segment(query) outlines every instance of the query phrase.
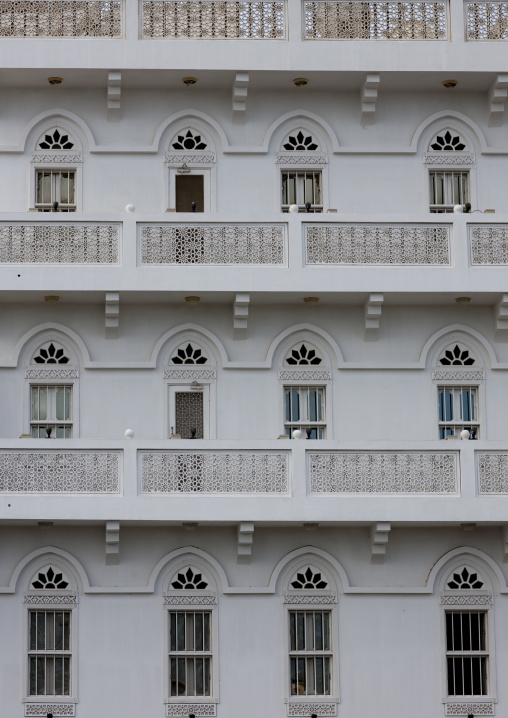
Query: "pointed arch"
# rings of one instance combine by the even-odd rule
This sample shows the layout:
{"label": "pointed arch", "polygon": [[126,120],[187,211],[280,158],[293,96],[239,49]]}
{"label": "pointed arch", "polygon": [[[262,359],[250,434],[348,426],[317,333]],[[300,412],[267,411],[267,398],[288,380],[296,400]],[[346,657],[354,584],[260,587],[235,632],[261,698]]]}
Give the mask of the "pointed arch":
{"label": "pointed arch", "polygon": [[45,126],[49,126],[51,120],[60,120],[71,128],[84,148],[91,152],[96,148],[95,140],[91,131],[87,124],[76,114],[63,109],[58,108],[42,112],[31,120],[25,127],[21,134],[18,146],[11,151],[19,152],[30,151],[35,148],[31,146],[44,129]]}
{"label": "pointed arch", "polygon": [[312,341],[312,335],[322,339],[328,346],[328,352],[331,356],[332,364],[335,360],[336,365],[340,367],[344,364],[343,355],[338,345],[328,332],[314,325],[306,323],[292,326],[288,328],[275,337],[268,348],[265,363],[268,368],[272,366],[275,353],[288,337],[295,335],[294,342],[298,341],[297,335],[303,335]]}
{"label": "pointed arch", "polygon": [[85,368],[89,367],[91,362],[88,350],[82,339],[77,333],[65,326],[57,323],[44,323],[31,329],[23,335],[14,347],[11,360],[3,364],[4,367],[18,367],[21,359],[24,360],[26,355],[35,350],[37,342],[44,343],[46,334],[48,339],[52,336],[56,337],[61,336],[63,342],[69,343],[76,354],[81,365]]}
{"label": "pointed arch", "polygon": [[423,369],[433,358],[435,353],[449,340],[450,344],[453,340],[453,335],[461,334],[465,336],[466,341],[469,336],[473,343],[474,348],[478,349],[485,362],[486,357],[492,368],[498,368],[498,362],[492,347],[485,337],[475,330],[468,326],[457,324],[444,327],[436,332],[427,340],[422,349],[420,356],[419,364]]}
{"label": "pointed arch", "polygon": [[171,134],[170,130],[176,132],[179,126],[183,126],[185,120],[191,127],[195,122],[199,128],[200,124],[222,152],[224,152],[229,146],[229,142],[224,131],[217,121],[209,115],[203,112],[196,110],[183,110],[173,114],[162,122],[156,130],[152,144],[153,151],[165,150],[164,142],[168,134]]}
{"label": "pointed arch", "polygon": [[[262,147],[265,152],[268,152],[273,139],[276,135],[281,134],[280,140],[282,141],[282,133],[288,131],[298,123],[314,125],[317,131],[322,137],[324,141],[323,151],[327,146],[333,152],[338,152],[340,146],[336,135],[333,129],[329,123],[321,117],[313,113],[302,110],[295,110],[284,114],[275,120],[267,129],[264,137]],[[279,151],[280,147],[275,147],[274,150]]]}
{"label": "pointed arch", "polygon": [[464,114],[455,111],[445,110],[433,114],[421,122],[414,132],[411,141],[411,147],[414,152],[426,152],[427,148],[424,143],[428,135],[429,142],[431,134],[447,124],[451,124],[456,129],[465,133],[472,142],[472,148],[477,148],[482,154],[487,148],[487,143],[484,134],[477,124]]}
{"label": "pointed arch", "polygon": [[454,563],[462,561],[466,563],[469,561],[480,563],[491,582],[498,587],[500,593],[508,593],[508,589],[504,575],[497,564],[489,555],[482,551],[472,547],[467,546],[463,546],[454,549],[444,554],[438,559],[429,572],[426,585],[430,594],[439,589],[440,585],[446,578],[448,572],[452,570]]}
{"label": "pointed arch", "polygon": [[217,336],[204,327],[189,323],[172,328],[163,334],[156,343],[152,351],[150,361],[151,366],[155,367],[159,361],[159,357],[163,348],[167,344],[178,335],[191,334],[197,335],[197,339],[201,335],[207,345],[211,348],[214,353],[216,362],[218,359],[223,366],[228,365],[228,358],[224,346]]}
{"label": "pointed arch", "polygon": [[328,565],[334,574],[334,577],[339,579],[343,593],[349,589],[349,580],[345,571],[341,564],[329,553],[313,546],[305,546],[290,552],[283,557],[276,565],[273,570],[269,582],[269,588],[272,593],[282,589],[282,581],[291,570],[297,567],[299,560],[303,560],[308,559],[311,563],[313,558]]}
{"label": "pointed arch", "polygon": [[228,579],[224,570],[217,560],[205,551],[192,546],[187,546],[175,550],[167,554],[159,560],[150,575],[148,583],[148,590],[155,593],[156,585],[163,576],[167,568],[170,563],[176,563],[178,559],[188,558],[189,562],[192,562],[193,558],[206,565],[212,574],[217,586],[218,591],[225,593],[229,587]]}
{"label": "pointed arch", "polygon": [[8,587],[4,588],[0,588],[0,593],[15,593],[19,588],[22,589],[21,582],[24,578],[29,568],[33,566],[35,571],[35,565],[40,562],[50,562],[52,558],[65,562],[77,583],[80,590],[86,593],[90,588],[89,580],[85,570],[81,563],[71,554],[63,550],[53,546],[47,546],[35,550],[26,556],[19,562],[11,576]]}

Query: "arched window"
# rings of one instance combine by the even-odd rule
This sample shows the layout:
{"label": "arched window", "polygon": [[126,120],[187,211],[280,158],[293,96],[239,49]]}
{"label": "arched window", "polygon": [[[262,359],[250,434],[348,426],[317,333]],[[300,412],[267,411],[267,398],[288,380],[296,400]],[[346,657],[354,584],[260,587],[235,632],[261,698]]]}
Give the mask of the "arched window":
{"label": "arched window", "polygon": [[284,585],[284,601],[286,613],[288,645],[287,652],[287,689],[288,715],[335,715],[338,692],[337,611],[337,587],[329,569],[313,556],[299,560],[287,573]]}
{"label": "arched window", "polygon": [[482,403],[484,399],[482,393],[485,375],[480,354],[467,344],[465,337],[458,336],[449,338],[437,349],[432,375],[437,388],[438,428],[440,439],[457,438],[467,429],[471,439],[484,438],[484,420]]}
{"label": "arched window", "polygon": [[165,162],[168,169],[168,209],[178,212],[211,212],[214,206],[215,165],[216,157],[214,144],[208,134],[194,124],[184,126],[171,136],[165,158]]}
{"label": "arched window", "polygon": [[209,569],[193,556],[189,556],[170,571],[164,594],[165,620],[166,625],[165,629],[168,660],[166,672],[167,679],[166,690],[167,716],[186,715],[215,715],[215,705],[219,699],[218,663],[216,651],[217,639],[217,590],[216,583]]}
{"label": "arched window", "polygon": [[429,178],[429,201],[431,213],[447,213],[452,212],[455,205],[465,205],[472,202],[472,192],[471,171],[474,165],[474,152],[471,152],[468,141],[463,133],[452,127],[444,126],[432,135],[427,147],[423,162],[428,166]]}
{"label": "arched window", "polygon": [[30,206],[40,212],[74,212],[81,208],[79,198],[81,183],[81,173],[82,159],[81,144],[75,133],[71,131],[62,123],[57,122],[48,126],[37,138],[31,157],[33,175],[31,201]]}
{"label": "arched window", "polygon": [[494,648],[493,615],[493,590],[487,571],[472,557],[462,557],[444,572],[441,588],[440,601],[444,611],[445,669],[445,686],[444,699],[447,715],[471,714],[476,715],[492,715],[495,696]]}
{"label": "arched window", "polygon": [[327,162],[327,157],[321,148],[322,143],[315,132],[304,127],[296,127],[288,132],[284,137],[280,145],[280,150],[275,159],[281,170],[281,210],[288,213],[290,206],[296,206],[300,212],[322,213],[324,206],[324,168]]}
{"label": "arched window", "polygon": [[76,659],[77,633],[77,611],[78,595],[76,581],[71,570],[56,557],[49,556],[40,561],[38,566],[31,572],[25,593],[24,602],[26,607],[27,643],[25,715],[43,715],[40,711],[44,708],[44,716],[49,710],[43,707],[51,700],[57,701],[60,708],[66,712],[61,715],[74,715],[74,704],[77,700],[77,663]]}

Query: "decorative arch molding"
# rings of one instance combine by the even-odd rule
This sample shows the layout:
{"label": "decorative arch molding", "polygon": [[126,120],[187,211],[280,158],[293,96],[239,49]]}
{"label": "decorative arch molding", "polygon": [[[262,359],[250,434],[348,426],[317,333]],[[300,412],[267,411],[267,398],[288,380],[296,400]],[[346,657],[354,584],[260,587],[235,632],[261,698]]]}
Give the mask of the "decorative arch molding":
{"label": "decorative arch molding", "polygon": [[333,363],[341,367],[345,364],[342,353],[338,345],[328,332],[314,325],[308,324],[300,324],[288,328],[282,332],[273,340],[268,349],[265,362],[266,368],[271,368],[276,352],[283,358],[279,363],[282,364],[285,349],[289,349],[292,342],[296,343],[301,339],[306,339],[312,342],[314,337],[316,337],[319,348],[321,348],[319,339],[323,340],[327,346],[323,348],[324,354],[329,356]]}
{"label": "decorative arch molding", "polygon": [[304,127],[307,123],[311,126],[308,128],[314,130],[322,142],[321,152],[331,149],[333,153],[340,151],[340,146],[336,135],[330,124],[320,116],[310,112],[300,110],[296,110],[287,113],[279,117],[268,127],[263,140],[262,148],[264,152],[269,152],[271,144],[275,143],[272,148],[275,152],[280,151],[280,145],[286,133],[292,129],[298,129],[301,123]]}
{"label": "decorative arch molding", "polygon": [[494,587],[498,588],[499,592],[503,594],[508,593],[508,587],[504,576],[497,563],[487,554],[482,551],[472,547],[463,546],[454,549],[441,556],[429,572],[426,584],[427,589],[426,593],[433,593],[441,588],[441,585],[455,564],[462,562],[467,563],[475,560],[481,564],[481,567],[488,576]]}
{"label": "decorative arch molding", "polygon": [[165,150],[170,151],[169,142],[177,131],[187,125],[202,130],[209,140],[216,145],[208,150],[213,152],[218,147],[223,153],[229,146],[229,142],[224,131],[217,121],[207,114],[197,110],[184,110],[173,114],[161,123],[155,132],[152,147],[153,151]]}
{"label": "decorative arch molding", "polygon": [[434,365],[437,363],[437,356],[440,350],[444,348],[447,343],[451,343],[456,340],[462,339],[467,342],[470,337],[472,347],[479,355],[483,361],[484,365],[489,364],[492,369],[497,369],[506,368],[506,366],[499,364],[492,347],[483,335],[470,327],[463,325],[455,324],[457,325],[450,325],[439,330],[432,335],[423,346],[420,356],[419,363],[422,369],[431,364]]}
{"label": "decorative arch molding", "polygon": [[46,563],[50,563],[52,559],[63,561],[68,569],[72,574],[78,585],[80,590],[86,593],[90,590],[89,580],[85,570],[81,563],[71,554],[63,550],[53,546],[48,546],[37,549],[26,556],[19,562],[11,576],[8,587],[0,587],[0,594],[14,594],[18,589],[23,590],[21,583],[29,569],[35,570],[35,565],[43,560]]}
{"label": "decorative arch molding", "polygon": [[60,339],[64,343],[70,344],[71,349],[77,354],[79,364],[85,368],[89,367],[91,362],[88,350],[82,339],[77,333],[65,326],[57,323],[44,323],[31,329],[23,335],[14,348],[11,360],[2,363],[1,366],[6,368],[10,367],[15,368],[20,365],[20,359],[25,364],[25,358],[30,356],[35,349],[38,343],[43,343],[51,338]]}
{"label": "decorative arch molding", "polygon": [[201,337],[205,346],[211,353],[210,359],[212,363],[220,364],[224,367],[229,364],[226,351],[224,346],[217,336],[204,327],[190,323],[175,327],[164,333],[156,343],[151,353],[150,364],[152,367],[156,367],[159,361],[160,354],[164,355],[164,363],[168,364],[170,357],[170,352],[192,335],[196,336],[196,341],[199,342]]}
{"label": "decorative arch molding", "polygon": [[168,569],[169,564],[174,563],[173,570],[175,569],[177,564],[185,560],[191,563],[197,560],[198,563],[204,564],[206,568],[211,574],[216,584],[217,590],[227,594],[229,587],[229,583],[225,571],[216,559],[206,552],[195,547],[187,546],[175,550],[162,557],[151,572],[148,583],[148,591],[153,594],[160,586],[160,581],[167,583],[170,577]]}
{"label": "decorative arch molding", "polygon": [[86,148],[89,152],[93,152],[96,148],[95,140],[90,129],[83,119],[74,113],[59,108],[42,112],[31,120],[24,129],[21,135],[18,146],[10,148],[0,148],[1,151],[8,152],[24,152],[25,150],[32,151],[35,149],[35,142],[46,127],[49,129],[51,122],[61,120],[64,125],[74,132],[74,139],[80,142],[81,148],[76,147],[74,151]]}
{"label": "decorative arch molding", "polygon": [[312,564],[313,559],[325,563],[331,570],[334,574],[334,578],[338,578],[343,592],[346,593],[350,587],[349,580],[345,571],[341,564],[332,556],[327,552],[312,546],[306,546],[295,550],[287,554],[277,563],[272,572],[268,586],[270,593],[275,593],[284,589],[286,580],[289,576],[298,566],[298,564],[307,561]]}
{"label": "decorative arch molding", "polygon": [[484,134],[477,124],[464,114],[453,111],[448,110],[435,113],[427,118],[416,128],[411,141],[411,149],[415,152],[425,153],[432,136],[437,131],[449,125],[458,131],[464,134],[471,145],[470,149],[478,149],[481,154],[488,151],[487,143]]}

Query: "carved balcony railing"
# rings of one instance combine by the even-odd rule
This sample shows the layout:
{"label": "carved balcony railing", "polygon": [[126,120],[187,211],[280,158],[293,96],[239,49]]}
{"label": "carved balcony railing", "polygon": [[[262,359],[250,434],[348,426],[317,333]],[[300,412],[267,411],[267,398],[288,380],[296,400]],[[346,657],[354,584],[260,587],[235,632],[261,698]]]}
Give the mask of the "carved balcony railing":
{"label": "carved balcony railing", "polygon": [[508,453],[500,451],[481,451],[476,453],[476,467],[478,490],[478,494],[482,495],[497,494],[508,494]]}
{"label": "carved balcony railing", "polygon": [[325,225],[306,226],[305,239],[306,264],[311,265],[348,265],[352,264],[369,265],[450,265],[450,245],[449,228],[436,225],[395,225],[343,224]]}
{"label": "carved balcony railing", "polygon": [[142,0],[142,39],[169,38],[218,39],[285,39],[285,2],[279,1],[188,0]]}
{"label": "carved balcony railing", "polygon": [[201,493],[224,494],[289,494],[289,452],[211,451],[140,451],[141,493],[169,493],[186,494]]}
{"label": "carved balcony railing", "polygon": [[458,494],[458,478],[457,455],[451,452],[343,452],[332,452],[308,453],[308,468],[310,483],[310,493],[315,494],[329,493],[339,494]]}
{"label": "carved balcony railing", "polygon": [[480,225],[469,227],[469,235],[471,258],[471,265],[476,266],[481,266],[490,265],[495,266],[508,264],[508,225]]}
{"label": "carved balcony railing", "polygon": [[97,37],[118,38],[122,37],[122,0],[0,0],[0,37],[32,38],[37,37]]}
{"label": "carved balcony railing", "polygon": [[44,493],[87,494],[120,494],[120,451],[42,450],[30,450],[20,451],[13,450],[0,452],[0,493],[21,493],[25,494]]}
{"label": "carved balcony railing", "polygon": [[508,40],[508,2],[466,2],[466,38],[469,41],[486,40]]}
{"label": "carved balcony railing", "polygon": [[284,225],[204,224],[169,224],[143,225],[139,226],[140,265],[162,265],[166,264],[191,265],[285,265],[285,238]]}
{"label": "carved balcony railing", "polygon": [[110,265],[119,263],[119,250],[120,224],[65,223],[0,223],[0,264],[79,264]]}
{"label": "carved balcony railing", "polygon": [[424,40],[446,40],[448,34],[447,3],[442,1],[432,2],[428,0],[421,2],[392,2],[352,0],[305,0],[304,5],[305,24],[304,35],[306,40]]}

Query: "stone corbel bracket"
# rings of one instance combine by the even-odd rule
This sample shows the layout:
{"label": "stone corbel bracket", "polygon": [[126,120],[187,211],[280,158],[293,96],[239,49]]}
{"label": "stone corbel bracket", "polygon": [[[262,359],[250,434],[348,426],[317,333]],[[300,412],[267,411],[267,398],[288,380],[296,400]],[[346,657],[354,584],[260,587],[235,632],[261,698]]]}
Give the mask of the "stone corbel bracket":
{"label": "stone corbel bracket", "polygon": [[235,299],[233,310],[233,339],[237,341],[246,339],[247,335],[248,317],[249,311],[250,295],[246,293],[237,293]]}
{"label": "stone corbel bracket", "polygon": [[115,565],[119,563],[119,550],[120,528],[120,521],[106,521],[105,538],[105,543],[106,565]]}
{"label": "stone corbel bracket", "polygon": [[246,113],[248,93],[249,76],[249,72],[237,72],[235,78],[232,90],[232,123],[241,125],[245,124]]}
{"label": "stone corbel bracket", "polygon": [[237,534],[237,545],[238,563],[250,563],[252,551],[254,528],[254,523],[250,522],[243,522],[238,525]]}
{"label": "stone corbel bracket", "polygon": [[378,91],[380,84],[380,75],[376,73],[369,73],[367,75],[361,91],[361,115],[360,122],[362,126],[372,125],[374,122],[376,107],[378,96]]}
{"label": "stone corbel bracket", "polygon": [[494,127],[501,126],[503,121],[504,110],[508,97],[508,74],[498,74],[490,87],[488,94],[488,127]]}
{"label": "stone corbel bracket", "polygon": [[106,338],[117,338],[119,326],[119,292],[107,292],[105,300],[105,334]]}
{"label": "stone corbel bracket", "polygon": [[379,335],[380,321],[382,313],[382,305],[384,301],[384,295],[381,293],[372,293],[369,297],[365,304],[365,320],[364,341],[377,341]]}
{"label": "stone corbel bracket", "polygon": [[121,72],[108,72],[107,99],[107,120],[110,122],[119,122],[121,114]]}
{"label": "stone corbel bracket", "polygon": [[378,522],[370,527],[371,551],[371,563],[375,563],[380,564],[384,563],[391,525],[389,522]]}
{"label": "stone corbel bracket", "polygon": [[495,341],[500,342],[504,342],[508,341],[508,294],[503,294],[499,301],[495,305],[494,309],[495,331]]}

